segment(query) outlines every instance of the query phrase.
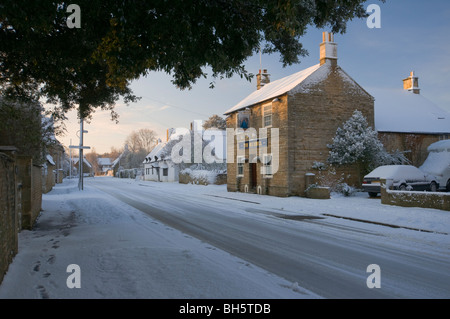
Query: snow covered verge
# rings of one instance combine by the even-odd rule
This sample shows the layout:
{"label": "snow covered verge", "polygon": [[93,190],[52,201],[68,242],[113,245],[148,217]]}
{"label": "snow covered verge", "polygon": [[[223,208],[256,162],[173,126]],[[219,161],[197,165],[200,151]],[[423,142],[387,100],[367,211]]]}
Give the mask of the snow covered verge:
{"label": "snow covered verge", "polygon": [[[184,298],[213,298],[298,299],[319,297],[298,286],[218,249],[158,222],[148,216],[87,184],[83,192],[78,191],[77,180],[66,180],[61,184],[56,185],[52,191],[43,197],[43,209],[34,229],[30,231],[22,231],[19,235],[19,251],[0,286],[0,298],[85,298],[92,299],[115,298],[157,298],[161,299]],[[80,267],[80,288],[69,288],[67,284],[71,272],[67,272],[68,266],[74,264]],[[169,183],[173,186],[189,186]]]}

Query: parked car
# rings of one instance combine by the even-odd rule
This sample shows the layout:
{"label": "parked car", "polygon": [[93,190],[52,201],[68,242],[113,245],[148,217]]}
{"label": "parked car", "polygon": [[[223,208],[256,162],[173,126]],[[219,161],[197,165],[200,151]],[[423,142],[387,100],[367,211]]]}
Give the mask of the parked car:
{"label": "parked car", "polygon": [[437,181],[439,184],[439,190],[450,192],[450,140],[443,140],[432,144],[428,148],[429,153],[427,158],[420,168],[423,171],[429,174],[437,176]]}
{"label": "parked car", "polygon": [[393,188],[398,190],[437,191],[439,186],[436,177],[422,171],[416,167],[409,165],[387,165],[385,166],[381,166],[377,168],[364,177],[362,186],[364,191],[368,192],[370,197],[376,197],[381,191],[381,179],[392,180],[392,184]]}

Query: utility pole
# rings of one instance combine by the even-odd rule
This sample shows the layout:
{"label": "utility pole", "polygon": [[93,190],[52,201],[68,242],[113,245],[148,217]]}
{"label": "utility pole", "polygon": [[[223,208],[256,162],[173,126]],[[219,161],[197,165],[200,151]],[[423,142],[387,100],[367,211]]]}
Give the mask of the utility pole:
{"label": "utility pole", "polygon": [[83,180],[83,161],[84,163],[83,150],[86,149],[90,149],[90,147],[88,146],[83,146],[83,133],[88,133],[88,131],[85,131],[83,126],[84,124],[84,119],[80,117],[80,133],[79,140],[80,138],[79,146],[76,146],[70,145],[69,148],[79,149],[79,180],[78,187],[79,185],[79,190],[83,190],[84,189]]}
{"label": "utility pole", "polygon": [[70,139],[69,151],[70,153],[70,159],[69,172],[70,180],[72,177],[72,170],[73,164],[72,155],[72,151],[70,147],[72,144],[72,139]]}

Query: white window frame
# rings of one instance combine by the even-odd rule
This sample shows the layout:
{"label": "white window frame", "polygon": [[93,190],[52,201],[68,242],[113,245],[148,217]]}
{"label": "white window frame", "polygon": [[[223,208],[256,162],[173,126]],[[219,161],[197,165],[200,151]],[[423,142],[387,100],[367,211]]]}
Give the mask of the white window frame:
{"label": "white window frame", "polygon": [[[262,127],[264,128],[268,128],[272,127],[273,116],[273,112],[272,109],[273,107],[272,103],[267,103],[262,105]],[[270,116],[270,124],[267,124],[266,126],[266,116]],[[266,114],[266,110],[265,109],[270,106],[270,114]],[[269,113],[268,111],[267,113]]]}
{"label": "white window frame", "polygon": [[[245,157],[243,156],[238,156],[237,159],[237,177],[243,177],[244,175],[244,171]],[[240,168],[242,168],[242,172],[240,175]]]}
{"label": "white window frame", "polygon": [[[271,178],[273,177],[272,168],[272,163],[273,157],[272,153],[266,153],[268,154],[263,154],[262,169],[263,177],[266,178]],[[269,158],[271,159],[268,159]]]}

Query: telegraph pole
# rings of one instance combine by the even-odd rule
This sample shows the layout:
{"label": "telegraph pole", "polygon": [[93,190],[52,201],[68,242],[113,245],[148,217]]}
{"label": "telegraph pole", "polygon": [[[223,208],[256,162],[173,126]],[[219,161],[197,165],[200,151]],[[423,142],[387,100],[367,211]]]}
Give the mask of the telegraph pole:
{"label": "telegraph pole", "polygon": [[79,149],[79,181],[78,186],[80,191],[84,189],[83,180],[83,161],[84,163],[83,150],[86,149],[90,149],[90,147],[88,146],[83,146],[83,133],[88,133],[88,131],[85,131],[83,126],[84,124],[84,119],[80,117],[80,133],[79,140],[80,138],[79,146],[76,146],[70,145],[69,148]]}

